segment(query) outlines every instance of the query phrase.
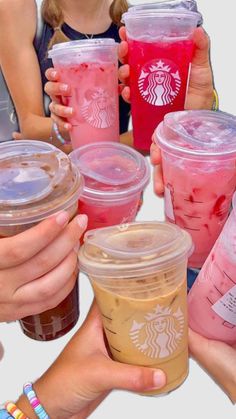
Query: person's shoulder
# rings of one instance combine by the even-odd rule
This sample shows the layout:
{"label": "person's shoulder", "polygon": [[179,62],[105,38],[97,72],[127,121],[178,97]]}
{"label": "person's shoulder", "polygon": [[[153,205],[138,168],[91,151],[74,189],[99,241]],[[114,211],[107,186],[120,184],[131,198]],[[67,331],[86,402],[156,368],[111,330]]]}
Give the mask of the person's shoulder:
{"label": "person's shoulder", "polygon": [[7,30],[12,30],[13,26],[17,31],[17,27],[20,30],[27,31],[33,34],[35,30],[37,21],[37,9],[35,0],[0,0],[0,33],[3,28]]}

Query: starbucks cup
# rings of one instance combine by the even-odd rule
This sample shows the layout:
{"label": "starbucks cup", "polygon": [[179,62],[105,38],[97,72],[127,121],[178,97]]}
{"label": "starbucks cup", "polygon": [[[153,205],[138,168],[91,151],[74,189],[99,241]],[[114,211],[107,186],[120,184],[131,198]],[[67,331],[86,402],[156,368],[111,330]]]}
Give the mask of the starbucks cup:
{"label": "starbucks cup", "polygon": [[137,149],[146,150],[150,149],[152,134],[158,123],[162,121],[166,113],[184,109],[185,100],[190,68],[194,50],[193,33],[201,18],[200,13],[182,9],[161,9],[157,7],[153,9],[146,9],[126,12],[122,17],[126,27],[129,47],[130,80],[131,98],[131,107],[134,137],[134,145]]}
{"label": "starbucks cup", "polygon": [[188,301],[189,309],[189,324],[192,329],[202,335],[210,339],[223,341],[231,345],[236,343],[236,212],[236,194],[234,194],[233,201],[233,210],[212,250],[202,268],[193,287],[190,292]]}
{"label": "starbucks cup", "polygon": [[164,120],[157,128],[154,135],[154,139],[161,149],[165,194],[165,214],[167,220],[180,226],[191,234],[195,248],[193,253],[189,260],[189,267],[201,268],[211,250],[223,227],[229,214],[232,196],[236,186],[236,171],[235,167],[236,157],[236,118],[226,113],[209,111],[187,111],[183,112],[171,113],[165,116]]}
{"label": "starbucks cup", "polygon": [[73,151],[70,155],[72,161],[84,176],[85,184],[83,191],[79,199],[79,212],[88,215],[88,230],[92,229],[114,225],[134,221],[139,207],[142,193],[150,179],[150,169],[146,158],[136,151],[129,147],[119,143],[103,142],[90,144],[79,148]]}
{"label": "starbucks cup", "polygon": [[[13,236],[20,233],[62,210],[67,210],[71,219],[77,214],[77,203],[83,187],[83,179],[78,170],[71,162],[67,155],[52,145],[39,141],[23,141],[0,143],[0,238]],[[41,340],[51,340],[66,334],[76,323],[79,316],[78,285],[76,284],[72,292],[56,307],[43,313],[25,317],[20,322],[23,332],[32,339]]]}
{"label": "starbucks cup", "polygon": [[162,369],[167,374],[167,383],[165,387],[146,394],[159,394],[168,392],[179,386],[185,379],[188,373],[188,365],[187,298],[186,276],[187,258],[192,246],[192,241],[190,235],[174,225],[168,223],[154,222],[142,222],[104,228],[87,232],[85,236],[84,244],[81,248],[79,254],[80,269],[89,276],[102,317],[104,329],[113,358],[117,361],[130,364]]}
{"label": "starbucks cup", "polygon": [[90,39],[88,40],[72,41],[55,45],[49,52],[49,57],[52,58],[53,64],[60,75],[60,81],[71,86],[71,97],[63,97],[63,104],[73,108],[74,112],[72,116],[68,117],[68,122],[72,124],[72,129],[70,133],[73,149],[94,141],[119,141],[119,115],[118,92],[118,67],[117,44],[113,39]]}

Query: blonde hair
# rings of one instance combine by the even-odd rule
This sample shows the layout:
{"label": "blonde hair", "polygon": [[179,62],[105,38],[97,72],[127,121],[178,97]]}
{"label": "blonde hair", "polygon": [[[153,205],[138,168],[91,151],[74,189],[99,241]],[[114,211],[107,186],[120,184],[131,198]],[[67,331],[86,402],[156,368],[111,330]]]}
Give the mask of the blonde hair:
{"label": "blonde hair", "polygon": [[[49,42],[48,49],[49,49],[55,44],[63,42],[69,41],[69,39],[63,32],[61,28],[64,22],[64,18],[63,13],[59,4],[57,0],[43,0],[42,7],[42,14],[43,20],[47,23],[53,28],[54,32],[53,36]],[[128,10],[128,2],[125,0],[113,0],[113,1],[110,7],[110,16],[113,22],[119,26],[121,25],[121,17],[124,12]]]}

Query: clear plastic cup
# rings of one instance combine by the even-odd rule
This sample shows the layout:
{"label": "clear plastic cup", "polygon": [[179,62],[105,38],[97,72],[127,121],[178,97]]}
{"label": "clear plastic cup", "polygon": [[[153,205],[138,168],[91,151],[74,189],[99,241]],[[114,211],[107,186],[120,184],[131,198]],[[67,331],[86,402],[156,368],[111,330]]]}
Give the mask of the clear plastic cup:
{"label": "clear plastic cup", "polygon": [[80,146],[96,141],[119,141],[119,125],[118,80],[118,66],[117,43],[112,39],[89,39],[69,42],[55,45],[49,52],[49,56],[52,60],[54,66],[60,74],[60,81],[71,86],[71,97],[63,97],[63,104],[74,108],[74,114],[67,119],[72,125],[72,129],[70,133],[73,148],[75,149]]}
{"label": "clear plastic cup", "polygon": [[194,253],[189,259],[189,266],[198,268],[202,266],[220,233],[225,223],[229,213],[232,198],[236,185],[236,172],[235,168],[236,154],[236,118],[231,115],[222,112],[204,111],[187,111],[168,114],[157,128],[155,132],[154,137],[161,150],[165,192],[165,214],[168,221],[178,224],[182,228],[188,230],[192,237],[195,247]]}
{"label": "clear plastic cup", "polygon": [[122,17],[126,27],[129,47],[128,59],[130,67],[131,108],[134,136],[134,144],[135,148],[148,151],[150,147],[152,134],[158,123],[162,121],[166,113],[184,109],[185,99],[188,83],[190,67],[194,51],[193,33],[201,18],[200,13],[182,9],[145,9],[141,11],[127,12]]}
{"label": "clear plastic cup", "polygon": [[231,345],[236,343],[236,212],[236,194],[234,194],[233,201],[233,210],[224,227],[219,237],[201,270],[194,285],[189,294],[188,300],[189,312],[189,324],[192,329],[198,333],[210,339],[223,341]]}
{"label": "clear plastic cup", "polygon": [[101,313],[104,329],[113,358],[118,361],[130,364],[160,368],[167,374],[167,384],[163,389],[151,391],[145,394],[163,394],[175,389],[184,381],[188,374],[188,341],[187,318],[187,291],[186,278],[187,258],[192,246],[192,241],[190,235],[174,225],[168,223],[154,222],[142,222],[104,228],[87,232],[85,236],[84,243],[79,252],[79,268],[87,274],[92,284],[97,302]]}
{"label": "clear plastic cup", "polygon": [[130,147],[119,143],[104,142],[91,144],[79,148],[75,150],[70,154],[70,158],[79,169],[84,177],[85,185],[82,193],[79,199],[79,212],[88,215],[88,230],[92,229],[131,222],[135,219],[140,203],[142,193],[150,179],[150,168],[148,162],[145,157]]}
{"label": "clear plastic cup", "polygon": [[[22,232],[48,217],[62,210],[68,211],[71,219],[76,215],[78,208],[77,202],[83,187],[83,179],[78,170],[71,162],[67,155],[52,145],[39,141],[22,140],[4,143],[0,144],[0,238],[12,236]],[[69,331],[77,322],[79,315],[78,287],[77,283],[72,292],[56,307],[43,313],[26,317],[20,320],[20,324],[24,333],[31,338],[38,340],[50,340],[60,337]]]}

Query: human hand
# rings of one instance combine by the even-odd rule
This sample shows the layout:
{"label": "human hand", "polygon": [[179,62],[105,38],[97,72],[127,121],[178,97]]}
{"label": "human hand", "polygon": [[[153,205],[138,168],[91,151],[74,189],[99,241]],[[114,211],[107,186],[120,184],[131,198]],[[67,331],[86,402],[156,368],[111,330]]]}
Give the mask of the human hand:
{"label": "human hand", "polygon": [[71,89],[69,85],[60,82],[60,77],[58,72],[53,68],[47,69],[45,74],[47,79],[49,80],[45,85],[44,89],[47,94],[51,98],[51,102],[49,106],[51,113],[51,117],[54,122],[58,125],[60,132],[65,132],[63,136],[71,130],[72,126],[66,119],[72,116],[74,111],[73,108],[63,105],[63,101],[65,102],[67,97],[71,95]]}
{"label": "human hand", "polygon": [[[195,29],[193,35],[193,39],[195,46],[195,52],[192,61],[191,70],[188,88],[185,105],[185,109],[212,109],[214,98],[213,76],[211,67],[209,51],[210,49],[210,41],[208,36],[202,27],[200,27]],[[119,70],[119,78],[121,82],[121,93],[124,100],[130,103],[130,90],[129,85],[130,67],[127,63],[128,59],[128,46],[125,26],[121,27],[119,33],[121,40],[118,51],[119,58],[123,65]]]}
{"label": "human hand", "polygon": [[189,345],[190,353],[195,360],[205,369],[216,382],[226,393],[228,395],[232,402],[236,403],[236,346],[231,346],[219,341],[209,340],[201,336],[189,329]]}
{"label": "human hand", "polygon": [[[166,379],[162,371],[146,367],[141,367],[119,363],[114,361],[110,358],[104,336],[101,318],[96,303],[93,303],[92,307],[84,323],[80,329],[74,336],[54,363],[44,375],[34,384],[34,388],[39,399],[50,417],[54,419],[59,419],[74,418],[78,419],[87,418],[92,411],[96,408],[112,389],[116,388],[138,392],[142,392],[161,388],[165,385]],[[29,404],[23,395],[17,403],[21,410],[30,417],[34,417],[29,409]]]}
{"label": "human hand", "polygon": [[56,215],[45,220],[33,227],[17,235],[0,239],[0,322],[17,320],[29,315],[38,314],[55,307],[72,291],[77,277],[77,248],[79,244],[79,240],[87,225],[87,217],[83,215],[79,215],[69,222],[69,214],[66,212],[61,212]]}

